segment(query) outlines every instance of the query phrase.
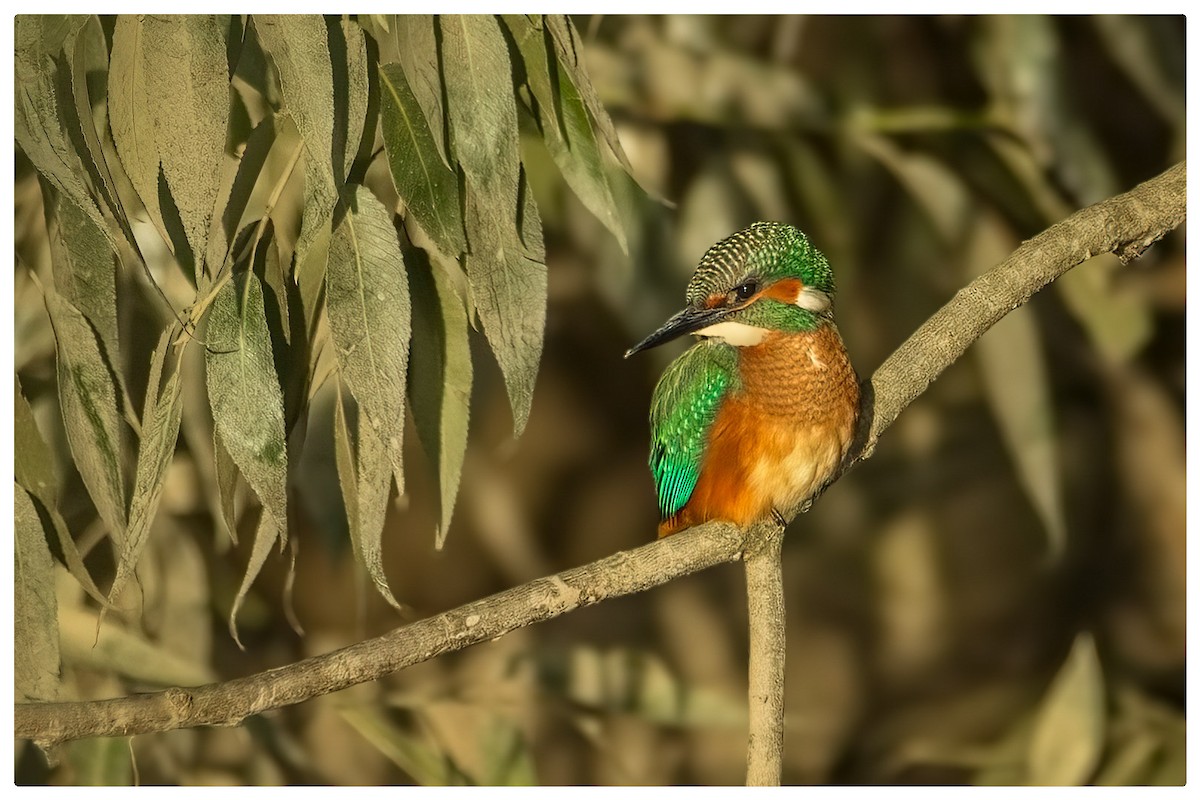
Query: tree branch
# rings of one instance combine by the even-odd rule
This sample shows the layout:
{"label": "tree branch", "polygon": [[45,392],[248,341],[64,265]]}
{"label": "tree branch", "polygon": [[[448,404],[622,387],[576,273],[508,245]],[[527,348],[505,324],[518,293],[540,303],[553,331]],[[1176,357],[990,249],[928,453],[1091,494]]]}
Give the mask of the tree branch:
{"label": "tree branch", "polygon": [[[16,704],[14,719],[15,736],[45,746],[89,736],[132,735],[202,725],[236,725],[246,717],[336,691],[606,599],[643,590],[741,556],[744,545],[743,532],[725,523],[709,523],[681,534],[519,586],[345,648],[268,671],[230,681],[100,701]],[[960,291],[889,357],[865,386],[859,438],[849,464],[870,457],[881,432],[989,327],[1059,275],[1097,254],[1113,252],[1128,261],[1177,226],[1186,217],[1186,168],[1183,162],[1128,192],[1084,209],[1023,244],[1013,255]]]}
{"label": "tree branch", "polygon": [[784,684],[786,653],[786,626],[782,563],[783,527],[767,521],[748,534],[744,557],[749,621],[749,734],[747,746],[747,786],[777,786],[781,783],[784,739]]}

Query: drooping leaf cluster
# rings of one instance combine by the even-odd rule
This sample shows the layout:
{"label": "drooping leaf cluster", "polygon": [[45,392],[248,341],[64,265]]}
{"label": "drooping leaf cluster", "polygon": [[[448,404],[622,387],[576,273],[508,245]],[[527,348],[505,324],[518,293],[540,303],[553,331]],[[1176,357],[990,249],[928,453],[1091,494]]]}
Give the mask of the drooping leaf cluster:
{"label": "drooping leaf cluster", "polygon": [[[113,574],[94,581],[61,510],[59,476],[70,471],[56,462],[17,382],[16,411],[18,689],[25,698],[51,698],[59,665],[52,552],[105,611],[117,606],[145,553],[180,432],[209,489],[214,528],[255,530],[249,562],[230,612],[231,631],[248,589],[274,547],[289,541],[289,465],[300,459],[310,401],[324,386],[335,388],[331,434],[353,551],[382,595],[398,606],[383,570],[383,529],[393,485],[405,491],[404,437],[408,410],[440,486],[439,548],[450,523],[466,448],[473,371],[468,328],[480,328],[505,378],[517,435],[526,424],[542,346],[547,280],[541,224],[523,161],[521,131],[536,131],[572,189],[625,246],[604,164],[629,165],[581,64],[578,35],[566,17],[486,16],[18,16],[16,23],[16,143],[39,176],[51,249],[50,274],[29,273],[43,296],[55,342],[57,397],[71,459],[113,550]],[[118,306],[138,306],[140,318],[158,321],[154,334],[119,323]],[[128,364],[133,352],[150,353],[148,372]]]}

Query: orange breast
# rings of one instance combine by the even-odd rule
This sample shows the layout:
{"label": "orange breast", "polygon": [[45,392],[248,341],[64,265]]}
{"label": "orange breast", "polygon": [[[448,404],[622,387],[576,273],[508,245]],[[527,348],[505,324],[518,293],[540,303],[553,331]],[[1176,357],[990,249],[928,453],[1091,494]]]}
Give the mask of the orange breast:
{"label": "orange breast", "polygon": [[714,421],[698,482],[686,506],[659,526],[660,537],[708,520],[723,519],[744,526],[769,516],[773,508],[791,517],[806,499],[819,490],[835,473],[851,441],[858,410],[858,383],[835,327],[826,326],[810,334],[769,334],[760,345],[739,349],[739,366],[742,388],[726,400]]}

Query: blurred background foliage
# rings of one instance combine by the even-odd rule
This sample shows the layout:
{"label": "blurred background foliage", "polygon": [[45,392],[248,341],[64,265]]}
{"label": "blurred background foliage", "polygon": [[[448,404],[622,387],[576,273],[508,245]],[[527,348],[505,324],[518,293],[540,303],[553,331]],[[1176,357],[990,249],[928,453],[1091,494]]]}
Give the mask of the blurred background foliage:
{"label": "blurred background foliage", "polygon": [[[805,230],[838,270],[838,323],[862,377],[968,280],[1071,211],[1129,188],[1184,158],[1184,17],[575,17],[593,86],[612,116],[638,184],[609,165],[619,225],[598,219],[565,185],[537,131],[523,131],[522,155],[544,224],[549,295],[545,344],[527,427],[515,442],[502,376],[473,332],[472,422],[457,511],[443,550],[434,550],[438,484],[408,423],[406,493],[392,504],[384,533],[383,563],[404,617],[370,588],[350,550],[328,432],[333,399],[314,400],[303,457],[290,476],[298,557],[270,557],[241,610],[241,652],[224,625],[249,555],[249,529],[234,547],[217,529],[190,450],[180,447],[167,475],[160,518],[137,573],[144,612],[137,624],[108,620],[93,648],[94,612],[72,578],[58,584],[65,679],[77,697],[102,697],[243,675],[329,650],[524,581],[650,541],[657,515],[646,461],[649,393],[675,348],[623,362],[621,352],[682,304],[684,282],[708,245],[759,218],[789,221]],[[785,783],[1180,783],[1184,782],[1185,572],[1184,404],[1185,234],[1181,228],[1127,268],[1108,256],[1084,264],[995,327],[896,421],[873,458],[845,477],[791,527],[784,551],[789,614]],[[17,744],[18,783],[336,783],[732,784],[744,780],[746,626],[741,569],[730,565],[589,609],[231,729],[204,729],[70,744],[52,769],[30,744]],[[42,430],[54,430],[52,336],[40,296],[20,268],[15,283],[16,368]],[[35,268],[49,260],[37,178],[18,155],[15,216],[18,257]]]}

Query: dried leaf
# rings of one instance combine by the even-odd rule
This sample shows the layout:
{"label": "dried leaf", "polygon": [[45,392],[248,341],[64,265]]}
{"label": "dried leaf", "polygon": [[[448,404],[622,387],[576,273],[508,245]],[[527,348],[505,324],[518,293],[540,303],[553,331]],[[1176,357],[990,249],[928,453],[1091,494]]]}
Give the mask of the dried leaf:
{"label": "dried leaf", "polygon": [[413,310],[413,323],[409,393],[414,421],[425,451],[436,468],[440,493],[440,521],[435,534],[435,545],[439,550],[444,545],[456,500],[467,443],[471,389],[473,378],[468,335],[468,321],[463,300],[454,289],[443,265],[434,266],[426,252],[410,247],[405,252]]}
{"label": "dried leaf", "polygon": [[272,356],[271,342],[266,323],[262,290],[258,278],[249,270],[238,274],[221,288],[212,303],[207,330],[206,368],[208,392],[217,435],[243,476],[280,528],[286,541],[286,489],[287,455],[281,390]]}
{"label": "dried leaf", "polygon": [[389,167],[397,191],[409,210],[421,225],[447,253],[457,254],[465,249],[457,174],[445,164],[438,154],[435,142],[400,66],[394,63],[380,67],[382,133]]}
{"label": "dried leaf", "polygon": [[283,110],[294,118],[305,144],[305,184],[302,223],[295,249],[297,263],[301,263],[324,222],[332,212],[337,200],[340,181],[333,173],[334,101],[333,72],[325,24],[322,18],[314,15],[255,15],[254,22],[259,41],[269,54],[278,72]]}
{"label": "dried leaf", "polygon": [[1098,766],[1105,740],[1106,714],[1103,676],[1093,640],[1089,634],[1082,634],[1077,638],[1065,663],[1051,685],[1035,719],[1028,757],[1029,785],[1081,785],[1087,783]]}
{"label": "dried leaf", "polygon": [[81,312],[49,287],[43,287],[56,343],[58,389],[67,438],[77,467],[102,519],[117,543],[123,538],[126,525],[126,509],[120,420],[112,374],[102,355],[96,333]]}
{"label": "dried leaf", "polygon": [[57,700],[60,686],[60,663],[58,617],[53,562],[41,521],[31,498],[22,488],[16,487],[14,491],[15,562],[14,583],[14,674],[17,700]]}
{"label": "dried leaf", "polygon": [[159,391],[166,354],[171,349],[175,325],[170,325],[162,334],[153,355],[148,380],[134,490],[130,505],[129,526],[118,561],[117,570],[109,591],[110,602],[115,601],[126,580],[133,574],[148,539],[161,497],[167,469],[174,454],[182,412],[181,380],[177,360]]}

